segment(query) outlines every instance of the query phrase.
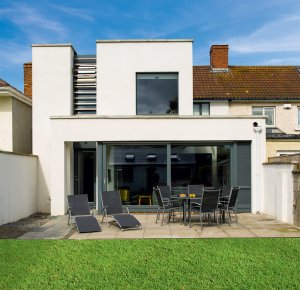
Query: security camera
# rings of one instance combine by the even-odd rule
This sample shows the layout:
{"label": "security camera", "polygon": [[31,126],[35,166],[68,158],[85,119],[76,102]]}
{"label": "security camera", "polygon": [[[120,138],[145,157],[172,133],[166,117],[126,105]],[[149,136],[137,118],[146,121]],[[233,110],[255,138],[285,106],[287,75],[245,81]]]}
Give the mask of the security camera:
{"label": "security camera", "polygon": [[255,122],[253,124],[253,129],[255,133],[260,133],[262,131],[262,127],[257,124],[259,123]]}

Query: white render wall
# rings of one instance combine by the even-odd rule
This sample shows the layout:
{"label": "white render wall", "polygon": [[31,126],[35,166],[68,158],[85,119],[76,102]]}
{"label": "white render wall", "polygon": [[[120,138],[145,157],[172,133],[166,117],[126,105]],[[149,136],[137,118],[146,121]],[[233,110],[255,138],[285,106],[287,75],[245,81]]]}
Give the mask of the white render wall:
{"label": "white render wall", "polygon": [[8,97],[1,97],[0,100],[0,150],[9,151],[13,151],[13,138],[12,133],[13,135],[12,112],[12,97],[6,96]]}
{"label": "white render wall", "polygon": [[179,115],[193,115],[193,75],[192,52],[192,40],[180,41],[146,41],[97,41],[97,115],[123,115],[132,116],[136,115],[136,73],[140,73],[149,72],[153,73],[168,72],[178,72],[179,97],[178,99]]}
{"label": "white render wall", "polygon": [[[68,142],[90,141],[107,142],[124,142],[128,141],[161,142],[188,142],[193,141],[197,142],[206,141],[211,142],[222,141],[248,141],[252,142],[251,150],[252,178],[252,203],[251,207],[253,212],[260,211],[260,207],[262,200],[263,179],[256,176],[257,169],[262,173],[262,163],[265,159],[266,146],[264,118],[259,117],[255,118],[251,117],[195,117],[163,117],[159,118],[155,117],[99,117],[53,117],[51,120],[51,152],[48,157],[51,162],[51,180],[50,184],[51,202],[51,215],[60,215],[65,213],[67,208],[66,199],[66,195],[69,194],[69,181],[65,179],[69,168],[67,152],[69,147]],[[253,130],[253,122],[257,122],[262,127],[262,131],[258,137],[258,142],[256,142],[256,134]]]}
{"label": "white render wall", "polygon": [[74,51],[70,44],[64,45],[33,45],[32,50],[32,70],[33,86],[32,90],[33,94],[33,106],[32,110],[33,126],[33,154],[39,155],[38,168],[38,195],[39,197],[38,208],[40,212],[50,212],[50,193],[49,189],[50,177],[50,153],[51,147],[50,124],[50,116],[57,115],[71,115],[73,111],[73,61]]}
{"label": "white render wall", "polygon": [[264,195],[262,208],[262,212],[272,216],[277,220],[281,222],[293,224],[293,201],[294,197],[293,184],[293,175],[292,173],[294,166],[293,164],[265,164],[264,167]]}
{"label": "white render wall", "polygon": [[229,105],[228,101],[210,101],[210,115],[214,116],[219,115],[229,115]]}
{"label": "white render wall", "polygon": [[0,152],[0,225],[19,220],[37,212],[37,199],[36,182],[37,160],[36,156],[19,155],[11,153]]}

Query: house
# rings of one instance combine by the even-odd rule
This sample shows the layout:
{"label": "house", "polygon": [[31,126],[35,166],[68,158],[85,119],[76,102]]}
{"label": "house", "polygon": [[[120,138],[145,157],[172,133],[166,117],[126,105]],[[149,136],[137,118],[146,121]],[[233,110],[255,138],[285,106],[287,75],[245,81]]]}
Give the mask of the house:
{"label": "house", "polygon": [[5,151],[20,153],[30,154],[32,151],[32,124],[31,126],[32,118],[32,103],[31,98],[26,96],[21,92],[2,79],[0,79],[0,150]]}
{"label": "house", "polygon": [[71,44],[32,44],[33,144],[33,153],[39,156],[37,175],[38,207],[40,211],[50,211],[53,216],[67,213],[67,194],[88,194],[89,201],[98,211],[102,211],[101,190],[120,190],[123,202],[136,211],[150,211],[155,209],[151,203],[152,187],[158,184],[167,184],[178,190],[182,190],[189,184],[200,184],[217,187],[227,184],[240,185],[239,210],[256,212],[261,210],[263,182],[261,175],[266,149],[266,128],[264,116],[247,114],[233,115],[228,113],[228,99],[210,106],[210,110],[219,113],[207,115],[194,115],[193,110],[193,96],[196,100],[195,72],[192,61],[193,39],[166,39],[154,40],[145,39],[141,40],[100,40],[96,42],[96,55],[79,55]]}
{"label": "house", "polygon": [[193,66],[194,86],[194,90],[193,94],[194,102],[194,114],[211,115],[221,115],[225,114],[234,116],[239,115],[263,115],[267,116],[266,122],[267,152],[267,157],[277,156],[285,154],[300,153],[300,66],[234,66],[228,65],[228,45],[212,45],[210,52],[210,66]]}

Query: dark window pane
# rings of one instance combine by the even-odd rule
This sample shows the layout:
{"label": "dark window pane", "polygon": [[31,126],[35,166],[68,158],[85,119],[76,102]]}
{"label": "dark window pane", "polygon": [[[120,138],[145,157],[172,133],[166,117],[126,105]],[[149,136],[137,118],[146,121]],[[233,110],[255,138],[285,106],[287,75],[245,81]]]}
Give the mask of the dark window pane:
{"label": "dark window pane", "polygon": [[[155,146],[139,145],[107,145],[107,190],[119,190],[121,194],[121,198],[124,204],[130,204],[135,205],[150,204],[149,200],[152,200],[152,195],[153,187],[159,184],[167,184],[167,151],[166,146],[160,145]],[[145,197],[149,198],[140,198],[140,196]]]}
{"label": "dark window pane", "polygon": [[230,180],[230,146],[225,145],[211,146],[205,146],[197,145],[193,146],[179,145],[174,145],[172,148],[172,155],[178,157],[171,159],[171,177],[172,187],[185,187],[190,184],[202,184],[205,186],[221,187],[220,186],[229,184]]}
{"label": "dark window pane", "polygon": [[157,115],[174,114],[178,114],[178,73],[172,74],[137,74],[137,114],[153,114]]}

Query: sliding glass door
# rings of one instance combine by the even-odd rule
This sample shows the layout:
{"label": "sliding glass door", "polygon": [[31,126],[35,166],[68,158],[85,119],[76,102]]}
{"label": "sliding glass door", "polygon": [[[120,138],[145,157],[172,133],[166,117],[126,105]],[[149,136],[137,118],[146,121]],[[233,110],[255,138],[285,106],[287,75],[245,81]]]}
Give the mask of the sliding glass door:
{"label": "sliding glass door", "polygon": [[106,184],[107,190],[116,190],[120,191],[123,204],[140,205],[148,204],[149,205],[153,204],[152,195],[153,187],[159,184],[167,184],[167,154],[166,145],[106,145]]}

